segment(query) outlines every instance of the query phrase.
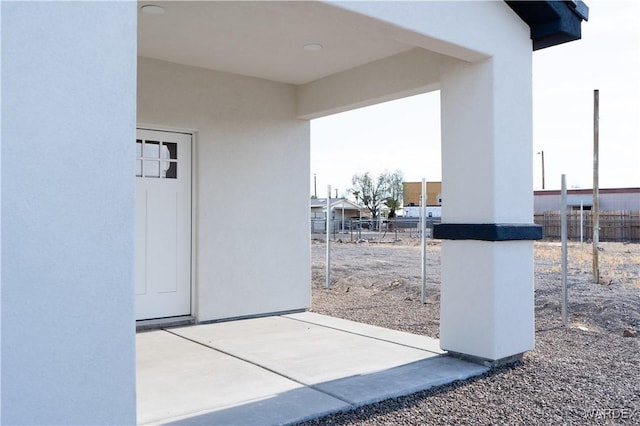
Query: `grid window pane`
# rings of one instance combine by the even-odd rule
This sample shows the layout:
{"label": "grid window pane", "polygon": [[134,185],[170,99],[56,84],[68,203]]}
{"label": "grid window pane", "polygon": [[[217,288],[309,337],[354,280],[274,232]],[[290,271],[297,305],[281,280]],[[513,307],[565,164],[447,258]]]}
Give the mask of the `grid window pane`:
{"label": "grid window pane", "polygon": [[169,142],[164,142],[163,144],[166,149],[168,153],[168,156],[162,158],[168,158],[173,160],[177,160],[177,143]]}
{"label": "grid window pane", "polygon": [[156,141],[145,141],[143,153],[143,157],[148,158],[160,158],[160,143]]}
{"label": "grid window pane", "polygon": [[171,179],[176,179],[177,177],[177,162],[163,162],[163,177]]}
{"label": "grid window pane", "polygon": [[159,178],[160,176],[160,161],[146,160],[144,162],[144,177],[150,177]]}

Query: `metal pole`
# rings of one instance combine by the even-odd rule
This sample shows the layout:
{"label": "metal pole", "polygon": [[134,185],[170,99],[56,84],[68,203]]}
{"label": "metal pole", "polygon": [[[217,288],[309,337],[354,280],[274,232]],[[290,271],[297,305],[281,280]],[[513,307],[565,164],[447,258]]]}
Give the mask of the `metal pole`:
{"label": "metal pole", "polygon": [[341,228],[342,230],[342,234],[344,234],[344,219],[345,221],[344,212],[344,198],[342,201],[342,221],[341,219],[342,224]]}
{"label": "metal pole", "polygon": [[421,300],[424,305],[426,302],[426,289],[427,273],[426,230],[426,179],[422,178],[422,183],[420,203],[420,216],[421,238],[421,252],[422,258],[421,262],[422,272],[422,287]]}
{"label": "metal pole", "polygon": [[583,201],[581,201],[580,212],[580,234],[581,250],[583,247],[583,221],[584,223],[583,215]]}
{"label": "metal pole", "polygon": [[314,174],[314,198],[318,199],[317,198],[317,180],[315,172]]}
{"label": "metal pole", "polygon": [[536,153],[541,155],[542,181],[542,190],[546,189],[545,188],[545,172],[544,155],[544,151],[542,150]]}
{"label": "metal pole", "polygon": [[395,241],[398,241],[398,234],[397,236],[398,230],[397,217],[394,217],[393,220],[394,235]]}
{"label": "metal pole", "polygon": [[545,164],[544,155],[544,151],[541,151],[542,172],[542,188],[544,191],[545,187]]}
{"label": "metal pole", "polygon": [[562,274],[562,321],[564,326],[567,326],[568,320],[567,306],[568,302],[567,281],[567,198],[566,179],[566,175],[562,174],[561,177],[561,234],[562,258],[561,262]]}
{"label": "metal pole", "polygon": [[593,277],[595,284],[599,283],[598,247],[599,243],[599,175],[599,119],[599,91],[594,89],[594,130],[593,175],[593,248],[592,246],[593,260],[592,264],[593,270]]}
{"label": "metal pole", "polygon": [[330,232],[331,196],[331,185],[328,185],[327,195],[326,212],[326,277],[325,288],[328,289],[330,288]]}
{"label": "metal pole", "polygon": [[350,241],[353,242],[353,219],[350,219]]}

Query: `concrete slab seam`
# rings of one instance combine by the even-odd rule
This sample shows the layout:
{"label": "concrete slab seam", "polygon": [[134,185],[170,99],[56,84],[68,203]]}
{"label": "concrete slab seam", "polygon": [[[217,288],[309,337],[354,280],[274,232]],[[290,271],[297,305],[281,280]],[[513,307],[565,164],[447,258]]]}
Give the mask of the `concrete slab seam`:
{"label": "concrete slab seam", "polygon": [[318,388],[313,385],[305,383],[299,380],[255,362],[241,357],[234,354],[189,338],[178,334],[166,329],[162,330],[175,336],[223,354],[252,365],[296,383],[336,399],[353,407],[353,403],[339,396],[325,390]]}
{"label": "concrete slab seam", "polygon": [[364,334],[346,330],[306,320],[291,317],[287,316],[281,316],[281,318],[285,318],[290,320],[297,321],[309,324],[350,334],[375,340],[393,344],[401,346],[426,352],[437,355],[446,355],[446,353],[439,353],[415,346],[390,340],[372,336]]}

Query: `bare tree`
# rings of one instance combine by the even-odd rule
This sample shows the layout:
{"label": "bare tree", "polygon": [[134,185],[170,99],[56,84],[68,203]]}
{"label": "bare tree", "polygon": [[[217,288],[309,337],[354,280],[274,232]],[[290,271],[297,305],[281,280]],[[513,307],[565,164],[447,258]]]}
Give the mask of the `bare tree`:
{"label": "bare tree", "polygon": [[377,218],[380,205],[384,201],[386,185],[386,182],[382,174],[374,181],[369,172],[353,175],[352,180],[353,187],[349,190],[354,196],[356,202],[361,202],[370,212],[373,219]]}
{"label": "bare tree", "polygon": [[353,175],[352,180],[353,187],[350,190],[356,201],[361,203],[370,211],[372,219],[377,219],[381,203],[390,209],[389,217],[395,217],[395,213],[400,207],[402,203],[403,185],[403,174],[399,169],[392,173],[386,171],[374,179],[369,172]]}

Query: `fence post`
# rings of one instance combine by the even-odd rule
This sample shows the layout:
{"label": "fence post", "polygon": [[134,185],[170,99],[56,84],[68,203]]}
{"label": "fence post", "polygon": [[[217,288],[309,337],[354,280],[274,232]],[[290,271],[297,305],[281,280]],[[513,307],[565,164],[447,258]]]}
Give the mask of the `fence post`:
{"label": "fence post", "polygon": [[561,229],[562,263],[562,317],[563,325],[567,326],[568,319],[567,306],[568,302],[567,285],[567,200],[566,179],[566,175],[562,173],[561,178]]}
{"label": "fence post", "polygon": [[327,190],[328,191],[326,209],[327,210],[326,217],[326,277],[325,288],[329,290],[330,284],[330,230],[331,198],[331,185],[328,185]]}
{"label": "fence post", "polygon": [[426,302],[426,291],[427,269],[426,236],[426,178],[422,178],[422,182],[420,204],[420,217],[421,239],[421,250],[422,258],[421,262],[422,270],[422,285],[421,300],[424,305]]}
{"label": "fence post", "polygon": [[592,259],[593,279],[597,285],[599,282],[599,274],[598,251],[600,225],[599,220],[599,90],[594,90],[594,144],[593,167],[593,205],[592,209],[593,213],[593,230],[592,253],[593,261]]}
{"label": "fence post", "polygon": [[580,236],[581,248],[583,248],[583,201],[581,201],[580,210]]}

